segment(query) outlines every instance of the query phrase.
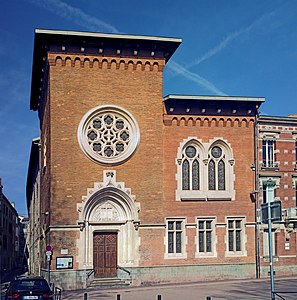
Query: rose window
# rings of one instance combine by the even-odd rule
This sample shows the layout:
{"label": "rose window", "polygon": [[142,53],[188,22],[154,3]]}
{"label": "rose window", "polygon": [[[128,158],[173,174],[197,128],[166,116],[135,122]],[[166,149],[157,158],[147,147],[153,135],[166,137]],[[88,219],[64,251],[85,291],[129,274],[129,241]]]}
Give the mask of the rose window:
{"label": "rose window", "polygon": [[78,135],[80,145],[82,149],[91,159],[104,164],[118,164],[127,160],[134,152],[139,142],[139,129],[135,120],[127,111],[115,106],[100,106],[87,113],[83,118],[80,124]]}

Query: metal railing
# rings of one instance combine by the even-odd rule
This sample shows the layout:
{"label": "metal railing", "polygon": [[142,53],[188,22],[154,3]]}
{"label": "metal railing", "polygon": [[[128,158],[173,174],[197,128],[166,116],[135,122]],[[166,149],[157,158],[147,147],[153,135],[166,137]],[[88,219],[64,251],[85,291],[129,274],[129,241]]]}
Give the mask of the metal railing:
{"label": "metal railing", "polygon": [[290,291],[285,292],[281,291],[281,292],[279,290],[278,292],[274,292],[274,295],[278,297],[279,299],[286,300],[283,296],[280,295],[283,294],[281,295],[289,294],[297,294],[297,292],[288,292]]}
{"label": "metal railing", "polygon": [[130,276],[131,276],[131,272],[123,267],[122,267],[118,265],[117,264],[117,269],[119,269],[125,272]]}
{"label": "metal railing", "polygon": [[87,274],[87,278],[89,279],[89,277],[96,271],[94,269],[90,270]]}

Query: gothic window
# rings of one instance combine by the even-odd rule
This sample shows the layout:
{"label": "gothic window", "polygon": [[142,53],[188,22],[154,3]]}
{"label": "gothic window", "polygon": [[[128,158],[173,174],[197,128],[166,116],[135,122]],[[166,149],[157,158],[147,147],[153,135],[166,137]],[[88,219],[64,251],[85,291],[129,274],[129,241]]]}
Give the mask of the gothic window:
{"label": "gothic window", "polygon": [[225,190],[225,162],[222,160],[220,160],[218,164],[218,189],[221,190]]}
{"label": "gothic window", "polygon": [[214,200],[218,199],[223,200],[234,200],[235,196],[234,183],[235,179],[233,166],[234,162],[231,146],[225,141],[217,139],[207,142],[203,142],[196,138],[190,137],[192,138],[183,141],[178,149],[176,164],[177,166],[177,172],[176,176],[177,182],[176,199],[177,201],[186,200]]}
{"label": "gothic window", "polygon": [[194,160],[192,166],[192,189],[194,190],[198,190],[199,188],[199,162],[196,160]]}
{"label": "gothic window", "polygon": [[184,160],[182,164],[182,174],[183,178],[182,180],[183,190],[188,190],[190,189],[189,178],[189,164],[188,160]]}
{"label": "gothic window", "polygon": [[208,186],[209,190],[225,190],[226,188],[226,172],[225,155],[221,147],[216,145],[211,148],[210,155],[210,160],[208,164]]}
{"label": "gothic window", "polygon": [[210,160],[210,161],[208,165],[208,174],[209,186],[209,190],[214,190],[216,189],[215,180],[215,164],[213,160]]}
{"label": "gothic window", "polygon": [[186,147],[185,148],[183,152],[182,167],[182,189],[185,190],[199,190],[200,188],[200,171],[199,156],[199,152],[196,146],[194,145],[190,145]]}

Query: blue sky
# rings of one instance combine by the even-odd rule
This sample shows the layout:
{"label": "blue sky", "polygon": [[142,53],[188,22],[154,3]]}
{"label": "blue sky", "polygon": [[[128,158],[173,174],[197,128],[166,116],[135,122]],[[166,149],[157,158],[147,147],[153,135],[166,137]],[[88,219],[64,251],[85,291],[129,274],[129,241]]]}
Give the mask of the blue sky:
{"label": "blue sky", "polygon": [[4,189],[4,193],[11,202],[15,202],[19,214],[27,214],[25,194],[25,188],[31,140],[39,135],[39,124],[36,112],[30,111],[29,106],[34,28],[101,32],[176,37],[182,38],[183,42],[166,67],[164,74],[164,87],[163,94],[224,95],[266,97],[266,102],[261,109],[261,114],[284,116],[297,112],[297,0],[291,0],[163,0],[152,0],[148,1],[134,0],[121,1],[117,0],[11,0],[2,2],[0,14],[0,137],[0,175]]}

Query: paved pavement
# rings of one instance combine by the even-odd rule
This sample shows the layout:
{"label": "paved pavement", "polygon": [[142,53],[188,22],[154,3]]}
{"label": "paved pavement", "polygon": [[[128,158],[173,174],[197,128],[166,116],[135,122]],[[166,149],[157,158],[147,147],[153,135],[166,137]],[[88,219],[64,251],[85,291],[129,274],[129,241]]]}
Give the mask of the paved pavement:
{"label": "paved pavement", "polygon": [[[271,299],[270,290],[270,281],[266,279],[238,280],[230,281],[208,282],[204,282],[188,284],[182,284],[144,287],[138,287],[113,290],[93,290],[63,291],[62,294],[62,300],[74,300],[78,299],[83,300],[91,300],[95,299],[110,300],[206,300],[208,296],[212,300],[231,300],[236,299],[245,300],[249,299],[266,300]],[[275,280],[275,289],[281,297],[276,295],[275,299],[296,300],[297,298],[297,278],[284,278]]]}

